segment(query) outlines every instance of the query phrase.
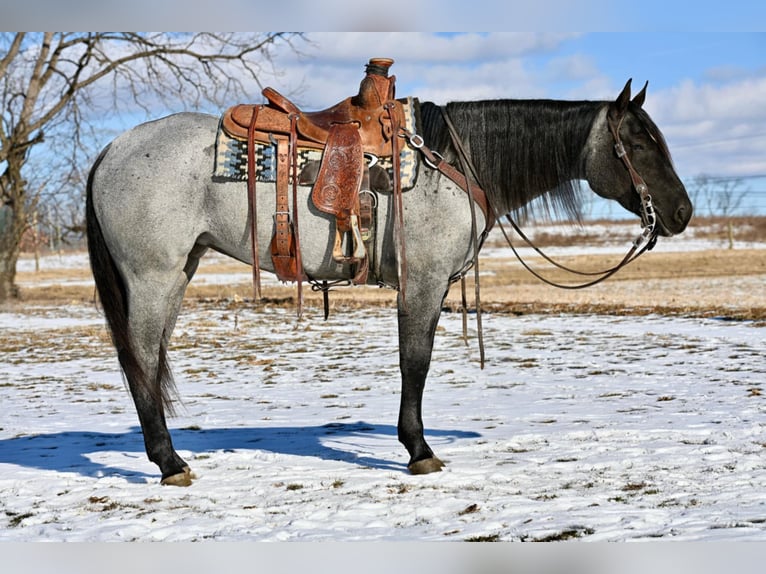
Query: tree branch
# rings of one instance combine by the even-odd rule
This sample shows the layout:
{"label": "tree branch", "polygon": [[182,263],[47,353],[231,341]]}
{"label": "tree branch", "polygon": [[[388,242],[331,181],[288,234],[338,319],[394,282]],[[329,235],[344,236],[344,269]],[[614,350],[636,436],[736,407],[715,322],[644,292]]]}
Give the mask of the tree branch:
{"label": "tree branch", "polygon": [[[281,42],[292,46],[292,39],[302,34],[272,33],[247,35],[235,33],[151,33],[105,32],[79,33],[48,32],[44,33],[0,33],[0,199],[10,208],[13,225],[0,229],[0,299],[7,295],[6,285],[12,283],[21,234],[29,223],[30,209],[39,201],[48,207],[47,212],[71,213],[69,228],[82,230],[77,220],[82,215],[85,163],[80,160],[83,153],[90,156],[88,130],[95,131],[85,111],[100,111],[99,103],[110,87],[105,81],[111,80],[113,110],[120,111],[123,103],[149,110],[156,107],[157,100],[173,108],[183,105],[197,106],[206,102],[218,104],[244,93],[254,84],[260,87],[264,63],[272,63],[272,47]],[[29,151],[43,141],[54,150],[31,169],[28,162],[40,159]]]}
{"label": "tree branch", "polygon": [[17,57],[21,48],[26,33],[20,32],[15,34],[7,53],[0,60],[0,78],[2,78],[6,73],[10,65]]}

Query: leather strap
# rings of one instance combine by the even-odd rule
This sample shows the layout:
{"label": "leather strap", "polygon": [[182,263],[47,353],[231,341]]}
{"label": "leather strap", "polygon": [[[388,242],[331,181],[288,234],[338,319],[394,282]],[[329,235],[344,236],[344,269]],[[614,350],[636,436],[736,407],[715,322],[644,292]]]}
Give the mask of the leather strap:
{"label": "leather strap", "polygon": [[291,114],[291,126],[289,147],[291,151],[291,158],[293,202],[293,220],[292,231],[294,238],[294,254],[296,271],[295,272],[295,279],[297,283],[298,313],[298,319],[302,318],[303,302],[302,282],[304,277],[300,244],[299,225],[298,192],[298,151],[297,122],[300,116],[299,114]]}
{"label": "leather strap", "polygon": [[[607,122],[615,142],[614,147],[618,157],[621,159],[628,172],[635,190],[644,201],[649,194],[648,186],[640,175],[633,166],[621,140],[619,132],[624,115],[620,120],[616,122],[607,114]],[[646,217],[642,210],[642,220],[645,225],[649,225],[649,221],[645,221]]]}
{"label": "leather strap", "polygon": [[[407,268],[406,249],[404,233],[402,190],[400,168],[400,152],[398,142],[398,137],[391,137],[392,159],[394,212],[394,235],[397,252],[397,271],[399,287],[404,312],[406,312],[406,298]],[[400,130],[399,118],[396,112],[394,101],[389,101],[383,106],[387,111],[393,134],[398,134]]]}
{"label": "leather strap", "polygon": [[[467,192],[468,188],[468,181],[465,175],[427,147],[420,136],[412,133],[403,128],[400,129],[406,136],[411,146],[419,150],[426,159],[427,164],[447,177],[460,187],[463,191]],[[485,223],[484,235],[488,234],[494,225],[496,220],[494,212],[490,205],[485,191],[477,184],[473,184],[471,188],[474,200],[484,215]]]}
{"label": "leather strap", "polygon": [[[480,188],[478,184],[478,175],[464,147],[455,127],[450,118],[446,108],[442,107],[441,110],[443,118],[448,128],[453,145],[457,151],[460,163],[466,176],[466,191],[468,195],[471,214],[474,276],[475,300],[477,328],[480,356],[480,369],[485,367],[485,354],[483,336],[480,290],[479,250],[486,236],[483,232],[482,237],[477,237],[475,205],[475,188]],[[461,291],[464,291],[465,283],[465,274],[461,278]],[[469,171],[471,172],[474,182],[468,176]],[[466,308],[464,303],[463,310],[465,315]]]}
{"label": "leather strap", "polygon": [[252,117],[248,131],[247,154],[247,160],[248,174],[247,178],[248,196],[248,207],[250,219],[251,245],[252,271],[255,301],[259,302],[261,298],[260,267],[259,260],[259,252],[257,228],[257,209],[255,188],[257,176],[255,162],[255,141],[254,136],[258,113],[260,106],[254,108]]}
{"label": "leather strap", "polygon": [[277,141],[277,159],[276,192],[275,235],[275,254],[281,257],[289,257],[292,234],[290,230],[290,219],[288,193],[289,171],[289,145],[287,140],[280,137]]}

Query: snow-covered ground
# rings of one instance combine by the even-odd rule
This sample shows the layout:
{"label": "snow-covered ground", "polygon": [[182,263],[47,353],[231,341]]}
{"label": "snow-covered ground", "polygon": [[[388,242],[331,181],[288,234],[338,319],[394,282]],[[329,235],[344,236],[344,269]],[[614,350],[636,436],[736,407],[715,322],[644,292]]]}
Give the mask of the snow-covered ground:
{"label": "snow-covered ground", "polygon": [[0,313],[3,347],[0,368],[0,541],[270,541],[655,540],[766,540],[766,405],[764,398],[766,331],[763,324],[707,319],[554,315],[485,315],[486,369],[479,369],[475,337],[464,347],[459,315],[443,315],[425,397],[424,413],[429,443],[448,465],[443,472],[424,476],[408,475],[406,450],[397,442],[395,427],[399,401],[395,311],[379,309],[331,315],[329,322],[310,316],[298,324],[291,309],[208,306],[188,309],[179,319],[171,355],[183,405],[170,424],[176,447],[198,476],[191,488],[160,487],[158,469],[146,459],[135,413],[123,383],[99,311],[88,306],[40,307]]}
{"label": "snow-covered ground", "polygon": [[[157,467],[145,458],[142,436],[99,311],[90,305],[36,306],[0,312],[0,541],[377,541],[550,540],[615,541],[642,540],[766,540],[766,404],[764,400],[766,326],[761,323],[659,316],[511,315],[484,313],[487,368],[479,369],[475,332],[467,348],[462,341],[460,316],[443,314],[423,406],[428,440],[447,466],[442,473],[412,477],[406,470],[407,454],[396,438],[399,383],[395,312],[381,308],[332,315],[327,323],[310,313],[298,324],[292,309],[206,303],[193,305],[181,314],[170,351],[182,404],[170,424],[176,447],[198,476],[191,488],[161,487]],[[503,556],[470,563],[444,550],[424,572],[506,572]],[[324,571],[306,553],[278,557],[271,572]],[[723,245],[689,234],[660,242],[656,249],[710,249]],[[88,267],[86,254],[45,257],[41,268]],[[166,568],[208,565],[205,557],[189,553],[166,562]],[[245,267],[241,273],[202,274],[194,281],[250,281]],[[226,570],[241,554],[217,555],[205,571]],[[389,572],[382,557],[363,552],[367,572]],[[638,565],[643,554],[619,563],[619,572],[645,572],[656,568]],[[713,563],[696,551],[683,564],[700,573]],[[4,563],[29,574],[29,559],[4,552]],[[104,557],[117,569],[138,559],[134,554],[115,561],[110,549]],[[538,572],[573,572],[571,563],[565,561]],[[601,572],[603,554],[595,567],[587,561],[573,571]],[[33,553],[37,559],[56,566],[59,554]],[[624,251],[625,241],[615,241],[594,250]],[[583,253],[583,247],[565,247],[551,253]],[[24,258],[18,270],[32,271],[34,262]],[[488,246],[483,256],[510,253]],[[96,571],[87,560],[76,572]],[[406,564],[415,559],[406,552],[398,558]]]}

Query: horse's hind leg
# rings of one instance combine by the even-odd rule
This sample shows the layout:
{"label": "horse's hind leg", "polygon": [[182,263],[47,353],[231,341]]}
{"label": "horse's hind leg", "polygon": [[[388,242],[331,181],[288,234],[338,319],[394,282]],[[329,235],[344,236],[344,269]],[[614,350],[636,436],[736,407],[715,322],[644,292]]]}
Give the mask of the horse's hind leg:
{"label": "horse's hind leg", "polygon": [[[169,395],[172,382],[166,356],[167,343],[177,315],[188,279],[182,274],[175,276],[175,281],[143,281],[129,290],[129,327],[138,369],[125,369],[128,385],[135,405],[141,426],[148,458],[159,466],[162,474],[162,483],[183,486],[191,484],[192,475],[187,464],[174,450],[165,417],[165,410],[169,404]],[[166,288],[157,288],[162,284]]]}

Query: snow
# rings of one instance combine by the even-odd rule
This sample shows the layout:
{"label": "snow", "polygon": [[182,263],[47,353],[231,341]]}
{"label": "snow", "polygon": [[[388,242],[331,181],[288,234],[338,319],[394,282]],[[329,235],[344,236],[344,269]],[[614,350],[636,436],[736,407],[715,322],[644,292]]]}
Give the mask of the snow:
{"label": "snow", "polygon": [[[460,315],[442,314],[423,405],[427,441],[447,465],[441,473],[413,477],[406,471],[407,454],[395,435],[400,396],[395,311],[383,308],[334,312],[326,323],[315,308],[299,323],[293,310],[238,302],[190,304],[179,317],[170,352],[181,404],[169,423],[176,448],[197,475],[189,488],[161,487],[158,468],[147,460],[138,423],[99,310],[92,305],[32,306],[0,310],[0,403],[0,542],[82,541],[260,542],[533,540],[628,541],[766,541],[766,406],[764,399],[766,324],[759,322],[652,315],[640,317],[561,314],[483,314],[488,364],[480,370],[474,322],[467,347],[463,341]],[[485,554],[482,568],[446,551],[430,566],[442,572],[506,571],[502,557]],[[275,559],[288,571],[323,571],[310,558],[287,555]],[[42,268],[87,266],[87,256],[46,257]],[[359,557],[371,572],[383,572],[386,553],[364,550]],[[194,281],[247,281],[249,271],[238,274],[204,274]],[[553,564],[542,572],[570,571],[569,564],[534,555],[535,564]],[[201,556],[195,564],[211,571],[241,555],[234,552],[218,563]],[[619,564],[619,571],[647,572],[635,560]],[[713,563],[694,553],[699,572]],[[703,245],[692,237],[682,243],[690,250]],[[44,571],[47,557],[33,553]]]}
{"label": "snow", "polygon": [[37,308],[24,323],[16,313],[0,313],[0,331],[9,345],[0,368],[0,396],[4,413],[0,423],[0,541],[332,541],[541,540],[571,538],[592,541],[652,540],[766,540],[766,436],[763,395],[765,331],[762,324],[708,319],[555,315],[484,315],[489,363],[481,371],[474,337],[467,348],[461,338],[460,316],[442,316],[423,410],[430,444],[447,465],[442,473],[413,477],[406,472],[406,453],[397,440],[398,383],[395,313],[381,308],[296,321],[293,309],[218,308],[211,304],[181,314],[171,357],[184,406],[170,424],[176,447],[198,476],[191,488],[160,487],[158,469],[146,459],[137,420],[96,309],[84,307]]}

